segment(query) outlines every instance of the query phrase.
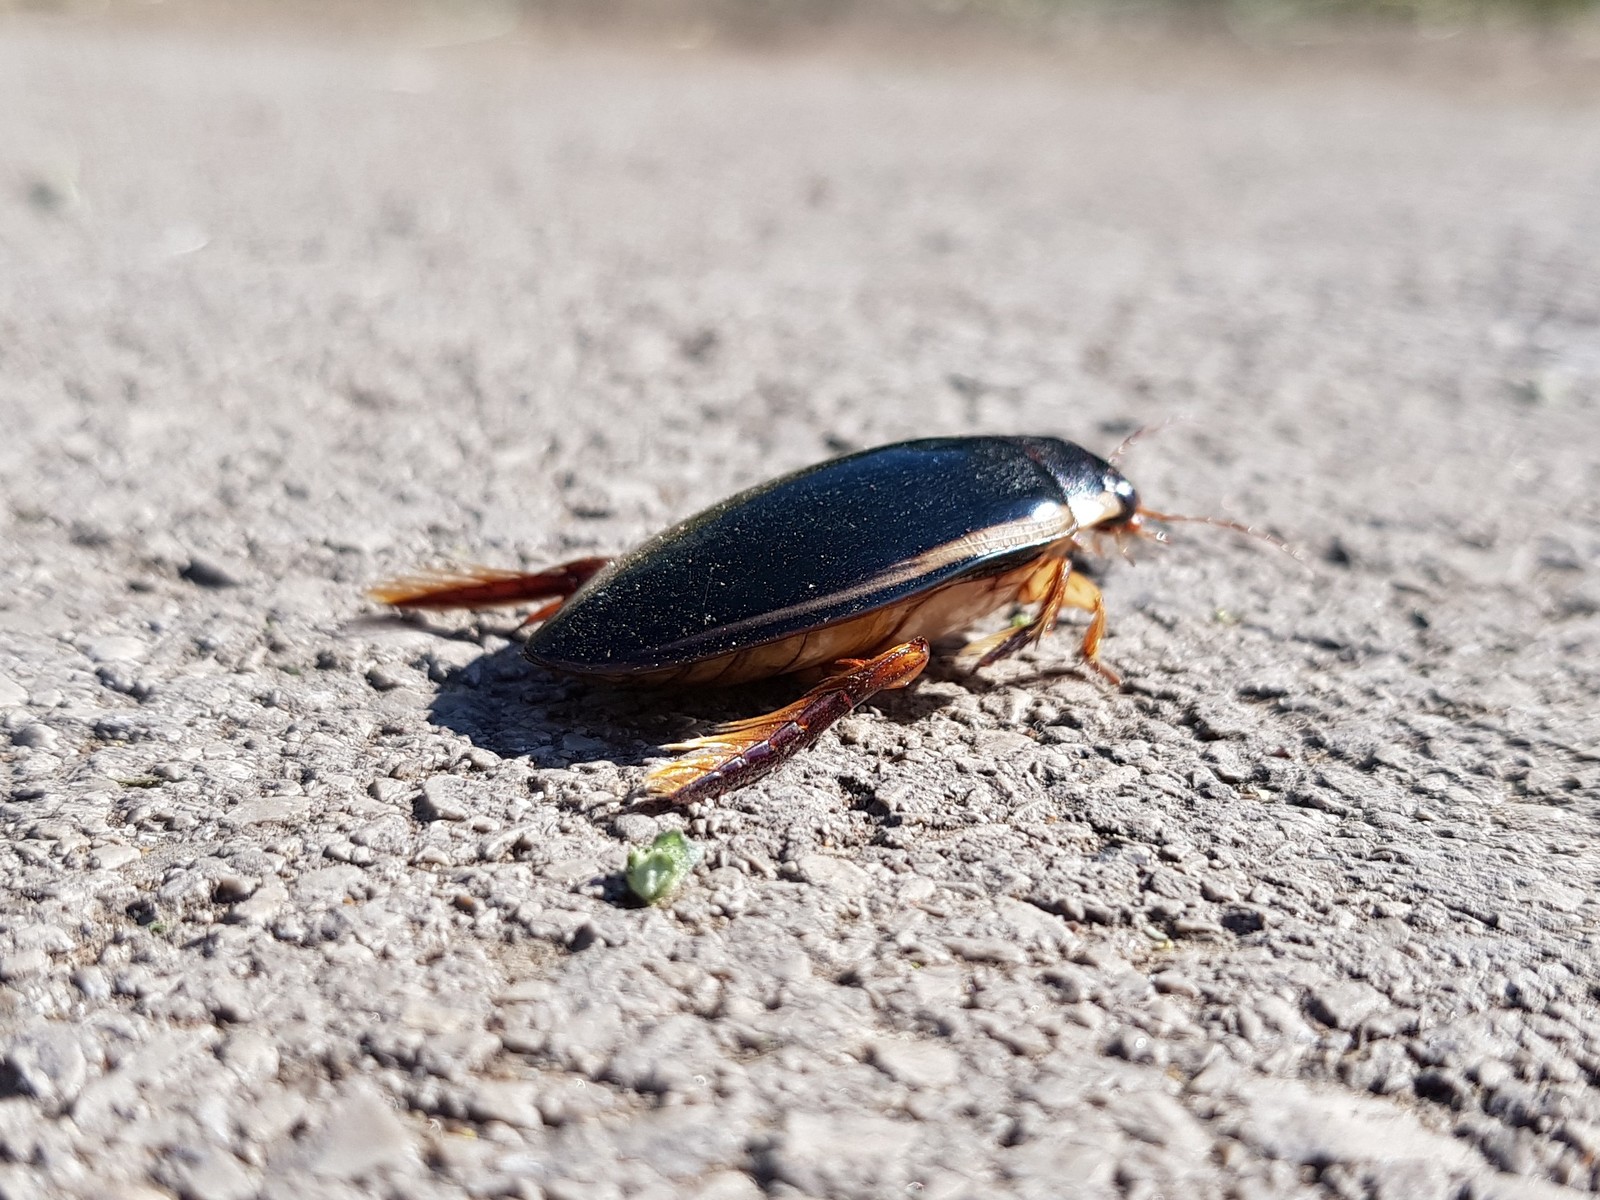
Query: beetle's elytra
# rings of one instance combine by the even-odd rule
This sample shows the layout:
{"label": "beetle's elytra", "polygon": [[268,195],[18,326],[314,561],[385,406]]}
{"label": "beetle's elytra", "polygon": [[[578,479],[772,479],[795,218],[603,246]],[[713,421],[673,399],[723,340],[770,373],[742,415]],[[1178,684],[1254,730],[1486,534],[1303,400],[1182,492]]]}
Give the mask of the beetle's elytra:
{"label": "beetle's elytra", "polygon": [[1031,621],[969,647],[985,666],[1044,636],[1065,605],[1093,614],[1080,646],[1085,663],[1109,681],[1117,678],[1097,661],[1107,618],[1098,588],[1071,566],[1088,533],[1135,536],[1151,513],[1112,463],[1060,438],[989,436],[914,440],[871,449],[819,464],[740,493],[668,529],[619,559],[589,558],[534,574],[483,569],[415,574],[371,590],[373,598],[401,608],[483,607],[545,600],[527,621],[543,623],[526,645],[527,658],[550,669],[620,683],[696,685],[728,684],[821,670],[824,679],[793,704],[670,748],[683,754],[648,773],[644,787],[655,797],[688,804],[752,782],[815,741],[826,728],[874,693],[910,685],[928,662],[928,643],[1010,603],[1038,604]]}

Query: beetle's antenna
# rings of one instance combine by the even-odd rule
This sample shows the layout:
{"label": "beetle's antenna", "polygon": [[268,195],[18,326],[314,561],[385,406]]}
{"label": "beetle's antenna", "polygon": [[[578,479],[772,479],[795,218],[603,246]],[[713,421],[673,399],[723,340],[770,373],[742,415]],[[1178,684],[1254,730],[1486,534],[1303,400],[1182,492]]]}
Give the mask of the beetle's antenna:
{"label": "beetle's antenna", "polygon": [[1190,418],[1185,414],[1179,414],[1167,418],[1153,425],[1141,426],[1126,436],[1106,460],[1113,466],[1117,466],[1124,455],[1138,442],[1147,436],[1161,432],[1175,424],[1187,422]]}
{"label": "beetle's antenna", "polygon": [[1199,523],[1232,530],[1266,542],[1286,553],[1300,563],[1304,561],[1300,552],[1285,540],[1263,529],[1225,518],[1164,513],[1140,506],[1136,514],[1144,518],[1164,523],[1174,523],[1178,522]]}

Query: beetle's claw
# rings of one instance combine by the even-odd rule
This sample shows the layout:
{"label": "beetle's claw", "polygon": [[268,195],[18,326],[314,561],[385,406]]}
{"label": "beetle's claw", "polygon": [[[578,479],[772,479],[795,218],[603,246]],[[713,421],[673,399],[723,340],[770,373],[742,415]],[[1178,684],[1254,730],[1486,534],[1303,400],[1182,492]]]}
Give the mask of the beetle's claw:
{"label": "beetle's claw", "polygon": [[1100,663],[1097,659],[1085,657],[1083,661],[1086,667],[1105,682],[1114,687],[1121,687],[1122,679],[1118,673]]}

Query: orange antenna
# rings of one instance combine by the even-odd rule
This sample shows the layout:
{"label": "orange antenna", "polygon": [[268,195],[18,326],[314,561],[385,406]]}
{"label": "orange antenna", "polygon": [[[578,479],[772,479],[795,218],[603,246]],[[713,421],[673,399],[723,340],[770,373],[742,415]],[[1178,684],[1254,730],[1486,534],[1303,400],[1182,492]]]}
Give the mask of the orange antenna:
{"label": "orange antenna", "polygon": [[1154,425],[1141,426],[1125,437],[1108,458],[1109,464],[1116,466],[1124,455],[1139,441],[1146,437],[1160,432],[1176,424],[1187,422],[1190,418],[1183,413],[1169,417]]}
{"label": "orange antenna", "polygon": [[1165,523],[1199,523],[1232,530],[1269,543],[1304,565],[1304,560],[1300,552],[1285,540],[1263,529],[1225,518],[1164,513],[1141,506],[1137,510],[1137,516]]}

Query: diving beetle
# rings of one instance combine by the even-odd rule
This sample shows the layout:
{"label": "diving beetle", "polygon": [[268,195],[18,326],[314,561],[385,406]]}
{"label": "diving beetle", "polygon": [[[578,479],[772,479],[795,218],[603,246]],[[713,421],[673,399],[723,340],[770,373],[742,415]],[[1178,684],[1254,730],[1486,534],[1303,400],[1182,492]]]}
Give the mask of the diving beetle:
{"label": "diving beetle", "polygon": [[1255,534],[1257,530],[1217,518],[1182,517],[1148,510],[1111,460],[1055,437],[971,436],[906,441],[846,455],[751,488],[671,527],[619,559],[585,558],[537,573],[474,568],[407,575],[370,590],[371,598],[402,609],[478,608],[546,600],[524,623],[542,623],[525,645],[526,658],[552,670],[619,684],[703,686],[821,672],[823,678],[798,700],[770,713],[716,727],[709,735],[664,748],[681,755],[647,773],[644,791],[658,800],[688,804],[752,783],[816,741],[830,725],[878,692],[910,686],[929,662],[929,643],[1013,602],[1039,605],[1031,620],[968,646],[981,668],[1015,652],[1051,631],[1063,606],[1091,613],[1079,650],[1086,666],[1114,685],[1119,678],[1098,661],[1107,616],[1099,589],[1072,564],[1093,535],[1161,538],[1145,521],[1199,520]]}

